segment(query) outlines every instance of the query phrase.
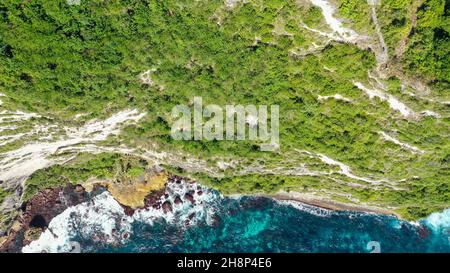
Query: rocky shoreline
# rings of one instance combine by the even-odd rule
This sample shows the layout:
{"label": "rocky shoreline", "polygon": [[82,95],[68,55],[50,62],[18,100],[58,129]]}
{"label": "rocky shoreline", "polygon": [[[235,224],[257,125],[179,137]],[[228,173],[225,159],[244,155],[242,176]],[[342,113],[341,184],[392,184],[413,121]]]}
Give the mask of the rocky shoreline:
{"label": "rocky shoreline", "polygon": [[[393,216],[402,221],[406,221],[402,216],[390,210],[374,207],[362,205],[358,205],[341,203],[334,201],[328,200],[315,196],[298,192],[280,192],[280,193],[269,195],[260,195],[266,197],[275,199],[283,201],[293,201],[316,207],[327,210],[336,211],[351,211],[356,212],[371,213],[381,215]],[[417,230],[421,238],[425,238],[429,236],[431,232],[427,226],[423,225],[418,225]],[[418,223],[416,222],[408,222],[411,223]]]}
{"label": "rocky shoreline", "polygon": [[69,183],[65,186],[48,189],[45,189],[39,192],[28,201],[22,204],[20,211],[8,233],[5,240],[0,244],[0,252],[20,252],[22,247],[30,242],[41,234],[45,230],[52,219],[69,207],[76,205],[89,200],[94,195],[98,193],[100,189],[97,189],[91,193],[86,192],[84,188],[80,185],[73,185]]}
{"label": "rocky shoreline", "polygon": [[[98,183],[91,183],[88,190],[82,185],[74,185],[69,183],[65,186],[41,190],[28,201],[21,205],[20,211],[8,233],[0,243],[0,252],[20,252],[24,246],[37,239],[47,229],[51,220],[68,208],[90,200],[105,191],[112,192],[100,182]],[[126,215],[132,217],[137,210],[151,208],[157,210],[161,210],[163,214],[173,213],[174,207],[186,202],[190,203],[194,205],[199,202],[196,198],[203,194],[203,188],[199,185],[193,185],[190,190],[182,194],[172,192],[171,185],[177,185],[181,186],[184,182],[192,185],[195,182],[183,177],[170,174],[166,174],[167,178],[163,186],[152,190],[146,193],[141,207],[132,207],[122,203],[113,195],[119,205],[123,208]],[[280,200],[285,201],[293,201],[328,210],[343,210],[364,212],[394,216],[401,220],[401,216],[390,210],[366,206],[341,203],[335,201],[327,200],[311,194],[296,192],[280,192],[275,194],[253,194],[253,196]],[[196,215],[189,215],[183,224],[188,225]],[[221,219],[213,219],[217,224]]]}
{"label": "rocky shoreline", "polygon": [[[97,195],[108,190],[102,183],[91,185],[89,191],[81,185],[73,185],[69,183],[66,186],[46,189],[40,191],[28,201],[22,204],[19,213],[7,234],[0,243],[0,252],[21,252],[22,247],[39,238],[40,234],[46,230],[51,220],[68,208],[90,200]],[[173,206],[184,202],[197,203],[193,194],[202,195],[202,190],[198,189],[186,193],[182,196],[176,196],[172,202],[168,199],[167,186],[170,183],[180,184],[183,183],[192,183],[194,182],[175,175],[169,175],[164,187],[148,192],[143,201],[143,207],[134,208],[118,202],[123,208],[126,215],[132,216],[137,209],[144,209],[149,208],[160,209],[165,213],[172,213]],[[189,219],[185,224],[189,225]],[[195,215],[190,216],[191,220]]]}
{"label": "rocky shoreline", "polygon": [[346,210],[348,211],[363,212],[394,216],[401,220],[404,220],[401,215],[391,210],[370,206],[364,205],[349,204],[330,200],[326,200],[320,197],[302,193],[298,192],[280,192],[275,194],[266,194],[260,195],[266,197],[273,198],[279,200],[290,201],[294,201],[302,203],[316,207],[329,210],[338,211],[342,211]]}

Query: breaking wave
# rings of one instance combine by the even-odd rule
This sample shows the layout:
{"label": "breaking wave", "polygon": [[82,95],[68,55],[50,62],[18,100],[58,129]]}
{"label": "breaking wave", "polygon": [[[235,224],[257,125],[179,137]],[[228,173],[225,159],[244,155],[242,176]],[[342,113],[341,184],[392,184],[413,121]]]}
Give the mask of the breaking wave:
{"label": "breaking wave", "polygon": [[198,220],[203,220],[212,225],[215,210],[214,205],[221,196],[216,192],[194,183],[184,183],[168,182],[165,194],[160,197],[160,203],[168,202],[170,209],[164,206],[159,208],[150,207],[136,210],[132,216],[127,215],[124,208],[116,201],[110,192],[105,191],[86,202],[70,207],[52,219],[46,231],[42,233],[39,239],[24,247],[21,252],[71,252],[79,239],[86,240],[114,245],[123,244],[127,242],[133,233],[132,225],[137,222],[153,225],[155,221],[163,221],[167,224],[185,226],[195,224]]}
{"label": "breaking wave", "polygon": [[380,243],[381,252],[450,252],[450,244],[448,238],[449,216],[450,210],[434,214],[419,222],[411,223],[389,216],[358,212],[344,211],[332,211],[292,201],[279,201],[268,198],[255,196],[243,196],[225,197],[216,191],[195,183],[188,183],[184,181],[170,181],[157,202],[162,205],[135,210],[131,217],[109,192],[104,191],[87,202],[69,208],[52,220],[48,228],[39,238],[23,248],[22,252],[201,252],[369,252],[368,243],[375,241]]}
{"label": "breaking wave", "polygon": [[449,234],[447,235],[450,236],[450,209],[446,209],[445,211],[433,213],[426,218],[422,221],[424,223],[432,228],[437,231],[445,231]]}

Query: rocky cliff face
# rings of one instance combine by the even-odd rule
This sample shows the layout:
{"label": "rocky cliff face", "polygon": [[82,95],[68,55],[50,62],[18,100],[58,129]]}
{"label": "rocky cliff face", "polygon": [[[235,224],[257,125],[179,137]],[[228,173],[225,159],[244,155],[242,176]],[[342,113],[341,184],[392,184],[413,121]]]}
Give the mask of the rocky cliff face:
{"label": "rocky cliff face", "polygon": [[68,184],[64,187],[58,187],[49,189],[45,189],[41,191],[28,201],[23,204],[19,213],[1,246],[0,251],[13,252],[20,252],[21,248],[35,238],[39,236],[41,232],[45,230],[52,219],[69,207],[76,205],[89,200],[92,195],[98,193],[99,188],[89,194],[85,190],[81,185],[76,185]]}
{"label": "rocky cliff face", "polygon": [[[0,248],[0,252],[21,252],[23,247],[33,241],[37,240],[44,231],[54,232],[48,226],[52,219],[70,207],[75,206],[84,202],[93,202],[93,197],[108,189],[104,187],[104,183],[99,182],[94,184],[91,180],[88,192],[83,186],[68,184],[63,187],[58,187],[41,190],[29,200],[23,204],[20,212],[6,236],[4,236]],[[128,203],[124,204],[120,202],[122,195],[117,196],[112,192],[113,196],[123,208],[125,215],[132,217],[137,209],[142,210],[150,208],[155,210],[159,210],[164,214],[171,214],[173,211],[173,206],[179,206],[184,202],[188,202],[193,205],[197,204],[194,196],[202,196],[203,190],[199,187],[194,187],[180,196],[180,193],[174,192],[174,188],[181,187],[185,187],[184,183],[190,184],[194,182],[187,179],[162,172],[158,174],[154,174],[153,179],[149,179],[150,183],[154,184],[155,188],[150,188],[142,195],[141,206],[136,206],[130,207]],[[157,184],[156,180],[162,173],[166,178],[162,185]],[[186,220],[185,224],[189,224],[190,220],[196,215],[192,212]]]}

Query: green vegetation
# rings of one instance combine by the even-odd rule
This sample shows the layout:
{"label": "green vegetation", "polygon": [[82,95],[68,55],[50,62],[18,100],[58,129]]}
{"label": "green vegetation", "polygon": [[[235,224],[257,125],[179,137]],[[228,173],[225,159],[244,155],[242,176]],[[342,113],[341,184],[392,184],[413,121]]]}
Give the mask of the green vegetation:
{"label": "green vegetation", "polygon": [[[388,206],[398,207],[396,211],[406,219],[413,220],[426,216],[435,211],[439,211],[447,208],[450,196],[448,181],[442,181],[438,183],[430,183],[426,181],[415,180],[405,181],[403,184],[404,190],[393,190],[387,186],[375,189],[367,185],[360,188],[356,188],[346,185],[348,179],[342,175],[340,184],[328,176],[319,177],[309,176],[296,177],[283,175],[255,174],[240,176],[227,175],[223,178],[213,178],[199,173],[192,176],[211,187],[219,189],[223,194],[246,193],[275,193],[281,190],[289,191],[316,192],[326,189],[331,193],[334,199],[349,203],[353,203],[339,195],[340,192],[347,192],[362,202]],[[25,189],[24,200],[28,200],[32,196],[40,189],[59,186],[63,186],[67,183],[82,183],[89,178],[104,179],[122,179],[124,174],[127,177],[136,177],[143,174],[148,163],[135,157],[106,153],[96,155],[82,154],[72,162],[64,165],[57,165],[37,172],[27,180]],[[168,170],[175,174],[186,175],[183,171],[167,166]]]}
{"label": "green vegetation", "polygon": [[399,46],[401,40],[408,36],[411,28],[412,20],[411,22],[412,14],[415,12],[414,7],[414,3],[418,1],[415,0],[381,0],[382,5],[377,9],[377,15],[379,19],[380,24],[388,49],[390,56],[394,56],[396,54],[396,50]]}
{"label": "green vegetation", "polygon": [[29,199],[41,189],[67,185],[67,183],[78,184],[85,182],[88,178],[105,179],[121,179],[124,177],[136,177],[143,174],[148,164],[145,160],[134,157],[115,154],[104,153],[98,155],[82,154],[77,157],[74,161],[64,165],[56,165],[50,168],[39,170],[32,175],[26,182],[23,198],[25,201]]}
{"label": "green vegetation", "polygon": [[447,93],[450,88],[450,22],[449,11],[450,7],[448,1],[442,0],[426,0],[419,8],[417,12],[417,26],[412,30],[412,34],[410,38],[404,62],[406,68],[410,74],[421,75],[426,79],[433,82],[433,84],[442,94]]}
{"label": "green vegetation", "polygon": [[[388,47],[388,50],[391,57],[396,56],[401,46],[407,51],[400,58],[403,66],[409,75],[421,78],[430,83],[436,91],[443,95],[449,90],[450,70],[449,66],[450,62],[449,57],[450,40],[449,36],[450,30],[450,20],[449,13],[450,7],[447,0],[382,0],[381,5],[376,7],[378,20],[381,26],[382,32]],[[344,17],[350,19],[352,26],[364,33],[373,33],[373,25],[371,21],[370,8],[366,1],[352,0],[339,0],[339,13]],[[401,41],[406,41],[406,45],[402,45]]]}
{"label": "green vegetation", "polygon": [[4,199],[8,194],[6,191],[1,188],[0,189],[0,203],[2,203]]}
{"label": "green vegetation", "polygon": [[[222,1],[202,1],[180,0],[154,1],[123,0],[119,1],[81,1],[81,5],[67,5],[65,0],[45,1],[4,0],[0,5],[0,90],[8,96],[8,102],[22,109],[40,113],[69,124],[77,124],[73,119],[74,114],[85,113],[84,120],[107,116],[121,109],[136,107],[148,114],[138,125],[126,127],[119,139],[109,140],[110,145],[123,143],[129,146],[180,152],[215,165],[218,157],[238,160],[242,167],[257,162],[269,169],[282,165],[294,167],[306,162],[309,168],[324,171],[336,168],[296,154],[295,150],[306,150],[325,154],[350,166],[354,174],[397,182],[404,179],[398,191],[388,187],[377,188],[339,175],[318,177],[250,174],[241,176],[225,172],[225,179],[214,179],[203,173],[194,173],[195,177],[224,192],[274,192],[281,189],[303,191],[318,190],[336,193],[336,200],[343,193],[375,205],[392,205],[408,218],[417,218],[431,211],[447,207],[450,202],[448,176],[449,150],[449,124],[447,118],[404,119],[385,102],[370,99],[352,83],[358,81],[368,84],[367,72],[376,66],[373,53],[348,44],[332,42],[317,52],[300,57],[289,52],[303,52],[315,43],[323,44],[323,38],[299,26],[302,21],[312,27],[324,26],[319,9],[290,0],[251,1],[230,11],[221,9]],[[233,104],[280,105],[280,153],[259,152],[259,143],[247,141],[174,141],[169,134],[172,121],[171,108],[178,104],[189,104],[194,96],[202,96],[204,104]],[[404,63],[408,71],[437,81],[442,95],[448,90],[448,20],[441,0],[428,0],[418,13],[418,21],[410,40]],[[26,183],[25,200],[41,189],[68,182],[78,183],[91,177],[104,178],[114,177],[119,156],[108,154],[86,159],[84,155],[75,163],[37,171]],[[409,29],[410,0],[395,1],[385,0],[380,8],[382,29],[391,51]],[[338,11],[360,30],[372,34],[369,7],[354,0],[340,0]],[[381,138],[378,131],[385,131],[402,141],[428,151],[423,154],[415,154]],[[390,92],[404,99],[398,79],[388,79]],[[406,103],[419,113],[431,106],[408,97]],[[139,80],[139,74],[154,68],[151,75],[154,85],[144,85]],[[320,101],[318,96],[339,94],[352,100],[348,102],[331,99]],[[139,176],[143,171],[142,167],[129,167],[126,175]],[[357,183],[363,187],[349,187],[348,183]],[[188,170],[174,169],[183,175]]]}
{"label": "green vegetation", "polygon": [[374,28],[371,22],[371,15],[370,8],[366,1],[356,0],[338,0],[338,11],[341,17],[348,19],[351,23],[351,26],[357,30],[365,33],[369,32],[370,33],[374,33]]}

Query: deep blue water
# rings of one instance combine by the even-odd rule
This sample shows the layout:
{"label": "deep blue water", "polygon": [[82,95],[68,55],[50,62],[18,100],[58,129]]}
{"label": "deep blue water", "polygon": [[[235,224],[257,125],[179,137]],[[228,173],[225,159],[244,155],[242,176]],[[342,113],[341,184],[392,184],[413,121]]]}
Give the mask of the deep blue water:
{"label": "deep blue water", "polygon": [[401,221],[394,217],[352,212],[328,212],[323,210],[306,207],[300,209],[288,204],[265,198],[247,197],[239,198],[221,198],[215,201],[215,216],[212,224],[201,218],[195,225],[186,226],[169,224],[162,218],[151,224],[136,221],[132,225],[132,234],[129,240],[124,244],[116,246],[95,243],[88,240],[81,240],[84,251],[103,252],[356,252],[360,253],[371,252],[368,245],[372,240],[378,243],[381,252],[450,252],[449,235],[449,227],[445,225],[434,226],[424,219],[420,225]]}
{"label": "deep blue water", "polygon": [[109,192],[105,191],[95,196],[89,201],[69,208],[51,221],[48,228],[38,240],[23,248],[23,252],[66,252],[76,250],[87,252],[209,252],[341,252],[365,253],[375,251],[384,253],[391,252],[450,252],[450,208],[413,223],[403,221],[391,216],[345,211],[336,212],[313,207],[296,202],[276,200],[262,197],[246,196],[232,198],[223,196],[216,191],[195,183],[171,182],[167,185],[164,193],[149,207],[136,210],[133,215],[127,215],[122,207]]}

